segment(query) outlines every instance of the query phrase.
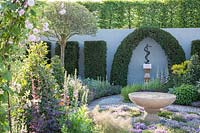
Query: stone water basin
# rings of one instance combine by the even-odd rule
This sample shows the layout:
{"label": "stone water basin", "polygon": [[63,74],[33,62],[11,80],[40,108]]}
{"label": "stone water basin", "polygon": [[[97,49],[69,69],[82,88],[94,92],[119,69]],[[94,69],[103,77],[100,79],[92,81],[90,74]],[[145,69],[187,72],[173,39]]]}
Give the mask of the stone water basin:
{"label": "stone water basin", "polygon": [[163,108],[171,104],[176,100],[176,96],[172,94],[156,92],[136,92],[132,93],[129,93],[129,98],[131,101],[139,106],[143,107],[145,111],[144,120],[148,122],[157,122],[159,121],[159,117],[157,116],[157,112],[159,112],[161,108]]}

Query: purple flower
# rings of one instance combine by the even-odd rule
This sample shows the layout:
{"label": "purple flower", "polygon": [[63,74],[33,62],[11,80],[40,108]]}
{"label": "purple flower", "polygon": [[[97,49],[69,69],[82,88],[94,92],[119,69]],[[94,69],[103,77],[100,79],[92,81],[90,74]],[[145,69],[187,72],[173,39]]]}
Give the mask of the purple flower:
{"label": "purple flower", "polygon": [[32,42],[35,42],[37,38],[36,37],[36,36],[32,34],[33,35],[29,35],[28,40]]}
{"label": "purple flower", "polygon": [[24,9],[20,9],[18,12],[20,17],[21,16],[24,15],[25,11]]}
{"label": "purple flower", "polygon": [[158,128],[154,125],[149,125],[147,128],[150,130],[154,130]]}
{"label": "purple flower", "polygon": [[147,126],[143,123],[138,123],[140,122],[136,123],[135,123],[133,127],[136,129],[143,129],[141,130],[147,129]]}
{"label": "purple flower", "polygon": [[194,119],[200,119],[200,117],[196,114],[188,114],[183,117],[188,121],[190,121]]}
{"label": "purple flower", "polygon": [[48,26],[50,25],[46,22],[46,23],[43,24],[43,31],[45,32],[49,30]]}
{"label": "purple flower", "polygon": [[25,27],[28,29],[32,29],[33,28],[33,24],[28,21],[30,20],[26,20],[25,23]]}
{"label": "purple flower", "polygon": [[168,132],[164,129],[157,129],[156,128],[155,133],[166,133]]}
{"label": "purple flower", "polygon": [[31,7],[35,5],[35,1],[33,0],[28,0],[27,3],[27,5]]}
{"label": "purple flower", "polygon": [[34,34],[38,34],[40,31],[36,28],[34,28],[33,31]]}
{"label": "purple flower", "polygon": [[142,130],[140,129],[131,129],[130,132],[135,133],[142,133]]}
{"label": "purple flower", "polygon": [[195,133],[196,132],[194,128],[186,126],[182,126],[181,129],[190,133]]}
{"label": "purple flower", "polygon": [[178,128],[182,125],[178,124],[180,123],[174,120],[167,120],[167,122],[165,124],[166,126],[176,128]]}
{"label": "purple flower", "polygon": [[196,130],[196,133],[200,133],[200,128]]}

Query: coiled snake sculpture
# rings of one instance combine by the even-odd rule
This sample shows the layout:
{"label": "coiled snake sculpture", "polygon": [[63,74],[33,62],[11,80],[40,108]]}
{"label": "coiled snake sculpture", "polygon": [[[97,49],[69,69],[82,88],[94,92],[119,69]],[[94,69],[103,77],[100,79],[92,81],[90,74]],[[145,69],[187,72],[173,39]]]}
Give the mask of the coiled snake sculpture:
{"label": "coiled snake sculpture", "polygon": [[149,61],[148,57],[150,54],[150,52],[148,48],[153,46],[150,46],[148,43],[144,48],[145,53],[146,51],[145,60],[147,60],[143,63],[148,64],[149,64],[149,63],[150,59]]}

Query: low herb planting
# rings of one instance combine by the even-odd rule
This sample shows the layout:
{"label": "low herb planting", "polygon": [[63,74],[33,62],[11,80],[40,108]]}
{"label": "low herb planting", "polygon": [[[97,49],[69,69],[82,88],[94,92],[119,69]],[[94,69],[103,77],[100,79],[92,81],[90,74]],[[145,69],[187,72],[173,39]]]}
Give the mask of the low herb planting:
{"label": "low herb planting", "polygon": [[162,89],[162,85],[158,79],[154,80],[153,80],[146,84],[141,84],[129,85],[123,88],[122,87],[121,94],[123,97],[125,102],[126,102],[130,101],[128,95],[130,93],[142,91],[153,91],[153,92],[157,91],[161,92],[163,91]]}
{"label": "low herb planting", "polygon": [[121,90],[121,86],[117,86],[111,85],[108,81],[104,81],[91,79],[88,78],[88,79],[83,80],[83,84],[84,84],[89,88],[88,101],[89,102],[94,101],[92,100],[107,96],[113,95],[120,94]]}
{"label": "low herb planting", "polygon": [[[100,107],[98,105],[91,113],[92,118],[95,119],[95,123],[102,127],[105,127],[103,128],[104,132],[114,132],[119,133],[123,132],[138,133],[190,133],[198,133],[200,130],[199,123],[200,125],[200,114],[193,114],[185,112],[176,112],[165,110],[160,111],[158,114],[160,117],[160,122],[158,123],[146,123],[142,118],[144,111],[136,108],[124,105],[120,105],[122,106],[114,107],[109,107],[105,109],[102,111]],[[134,115],[131,114],[134,112]],[[136,111],[136,116],[135,114]]]}

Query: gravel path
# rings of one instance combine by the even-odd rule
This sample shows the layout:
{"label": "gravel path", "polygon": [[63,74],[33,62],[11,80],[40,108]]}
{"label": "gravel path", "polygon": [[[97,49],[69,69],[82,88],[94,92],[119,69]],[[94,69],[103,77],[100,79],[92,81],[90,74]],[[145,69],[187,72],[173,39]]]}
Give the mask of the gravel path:
{"label": "gravel path", "polygon": [[[92,102],[88,105],[88,107],[91,111],[97,104],[98,106],[99,104],[100,108],[104,109],[112,107],[115,107],[123,105],[128,106],[140,108],[136,105],[132,103],[125,103],[123,102],[123,98],[119,95],[114,95],[112,96],[104,97],[96,100]],[[199,113],[200,115],[200,108],[193,107],[189,106],[173,105],[169,105],[171,106],[167,106],[166,109],[169,110],[176,112],[176,111],[183,112],[188,112]]]}

